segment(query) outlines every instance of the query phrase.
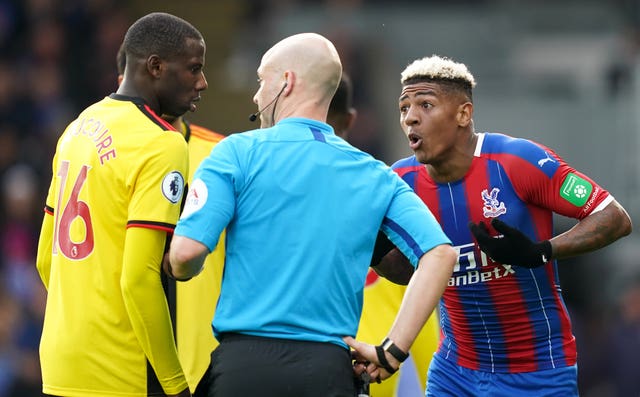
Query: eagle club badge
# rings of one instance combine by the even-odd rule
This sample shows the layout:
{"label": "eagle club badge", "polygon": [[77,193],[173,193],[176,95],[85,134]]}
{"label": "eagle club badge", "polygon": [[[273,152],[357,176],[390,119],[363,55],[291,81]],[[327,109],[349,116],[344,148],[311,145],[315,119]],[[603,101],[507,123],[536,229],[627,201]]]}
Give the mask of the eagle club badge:
{"label": "eagle club badge", "polygon": [[498,196],[500,189],[494,188],[488,193],[488,189],[484,189],[481,194],[483,201],[483,214],[485,218],[494,218],[507,212],[504,202],[499,201]]}
{"label": "eagle club badge", "polygon": [[182,196],[184,190],[185,182],[184,178],[180,172],[176,171],[173,171],[166,174],[162,182],[162,192],[165,197],[172,203],[176,204],[181,200]]}

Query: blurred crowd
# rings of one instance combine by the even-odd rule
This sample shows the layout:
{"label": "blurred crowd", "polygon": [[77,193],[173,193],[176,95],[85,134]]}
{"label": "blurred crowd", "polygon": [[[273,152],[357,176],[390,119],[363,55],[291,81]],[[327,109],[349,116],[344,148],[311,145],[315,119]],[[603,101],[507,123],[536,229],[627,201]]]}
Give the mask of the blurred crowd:
{"label": "blurred crowd", "polygon": [[[83,108],[114,91],[116,87],[115,55],[127,28],[140,14],[132,12],[124,0],[0,0],[0,397],[41,395],[38,349],[46,295],[35,268],[35,258],[43,205],[51,175],[51,162],[57,139],[66,125]],[[636,374],[640,349],[640,279],[629,278],[620,286],[614,307],[593,307],[602,315],[590,318],[592,311],[574,311],[578,341],[580,352],[581,389],[585,396],[614,395],[638,395],[640,378]],[[364,37],[352,40],[357,34],[347,19],[327,36],[334,41],[354,82],[355,92],[354,102],[360,114],[350,139],[352,144],[384,160],[385,150],[376,101],[368,90],[371,69],[384,63],[384,47]],[[245,23],[235,36],[241,41],[230,43],[236,48],[226,62],[233,68],[239,63],[258,62],[254,53],[246,54],[246,41],[267,40],[265,21],[284,12],[289,1],[246,2]],[[354,8],[363,7],[364,1],[325,2]],[[248,82],[255,83],[255,67],[250,64]],[[211,91],[215,90],[214,82],[222,77],[208,76]],[[579,272],[580,263],[567,263],[567,268]],[[208,62],[217,62],[216,54],[207,52]],[[569,304],[581,305],[578,297],[568,298]],[[580,291],[580,297],[587,300],[591,291]],[[212,47],[216,43],[203,32]]]}
{"label": "blurred crowd", "polygon": [[41,387],[38,351],[46,294],[35,268],[37,241],[46,191],[51,175],[50,166],[57,138],[68,122],[84,107],[114,90],[116,82],[114,55],[130,22],[129,16],[117,1],[0,0],[0,248],[0,376],[0,396],[39,396]]}

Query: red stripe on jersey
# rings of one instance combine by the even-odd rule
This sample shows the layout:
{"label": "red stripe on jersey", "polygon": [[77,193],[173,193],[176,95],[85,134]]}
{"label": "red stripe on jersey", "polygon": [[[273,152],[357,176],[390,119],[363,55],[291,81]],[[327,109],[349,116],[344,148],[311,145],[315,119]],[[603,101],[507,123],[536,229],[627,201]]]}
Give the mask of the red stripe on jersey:
{"label": "red stripe on jersey", "polygon": [[[560,311],[558,315],[561,326],[563,344],[562,348],[564,353],[567,365],[570,366],[576,364],[577,360],[577,351],[575,337],[572,332],[571,320],[568,315],[568,312],[561,298],[559,288],[553,288],[553,294],[556,307],[561,307],[565,310]],[[556,277],[554,266],[548,266],[547,264],[546,269],[547,277],[550,279],[549,284],[552,285],[557,286],[559,283]]]}
{"label": "red stripe on jersey", "polygon": [[[523,322],[528,320],[527,307],[518,281],[515,277],[506,278],[501,282],[487,283],[487,289],[492,301],[494,313],[500,323],[501,332],[506,348],[506,361],[510,365],[509,372],[525,372],[538,370],[535,360],[535,351],[533,326],[529,323],[525,333]],[[466,192],[480,192],[488,186],[492,186],[489,176],[488,160],[478,159],[472,166],[484,167],[484,172],[476,172],[473,178],[466,178],[467,186]],[[484,214],[470,214],[470,219],[484,219]],[[509,331],[515,323],[521,330],[516,334]],[[481,197],[466,197],[471,202],[481,200]],[[487,270],[493,270],[496,266],[491,264]],[[480,249],[476,246],[477,255],[480,255]],[[485,224],[491,220],[485,219]],[[489,263],[493,264],[492,260],[488,259]],[[523,361],[528,365],[522,366]],[[501,269],[503,265],[498,265]]]}
{"label": "red stripe on jersey", "polygon": [[144,104],[144,108],[148,113],[149,116],[157,123],[163,126],[165,129],[173,131],[177,131],[175,127],[174,127],[168,122],[160,117],[146,104]]}
{"label": "red stripe on jersey", "polygon": [[[450,323],[452,328],[451,331],[455,337],[457,344],[458,362],[459,364],[472,369],[478,369],[478,354],[475,348],[475,344],[471,333],[469,323],[464,308],[461,304],[461,299],[455,287],[448,287],[445,291],[442,299],[447,309],[447,316],[451,319]],[[442,224],[442,213],[438,191],[438,186],[429,178],[425,166],[420,166],[416,176],[414,190],[418,195],[428,206],[440,224]],[[446,350],[448,346],[440,346]]]}
{"label": "red stripe on jersey", "polygon": [[[532,325],[529,325],[527,332],[520,332],[516,334],[509,332],[512,324],[521,324],[528,318],[526,305],[516,278],[512,277],[497,283],[487,283],[488,291],[492,299],[495,313],[500,322],[506,347],[507,361],[510,366],[509,372],[520,371],[536,371],[535,356],[534,333]],[[478,173],[475,178],[470,178],[466,181],[474,187],[466,190],[478,192],[484,187],[491,186],[487,164],[487,160],[483,160],[482,165],[487,172]],[[528,362],[527,368],[518,367],[518,369],[513,368],[513,363]],[[516,347],[520,353],[514,352],[512,347]],[[485,178],[480,181],[480,174]],[[521,292],[515,295],[513,291]]]}
{"label": "red stripe on jersey", "polygon": [[[443,295],[442,300],[447,310],[447,315],[450,320],[451,331],[455,338],[458,357],[457,364],[475,370],[479,369],[478,354],[475,348],[475,342],[469,330],[469,323],[465,314],[465,310],[461,303],[461,299],[458,293],[459,290],[454,287],[448,286]],[[444,353],[448,350],[448,346],[442,345]]]}
{"label": "red stripe on jersey", "polygon": [[438,222],[441,223],[442,216],[438,198],[436,185],[427,178],[427,173],[426,168],[423,166],[417,170],[416,174],[414,191],[423,201],[428,207]]}
{"label": "red stripe on jersey", "polygon": [[48,206],[45,205],[44,210],[45,213],[50,215],[54,215],[54,209],[52,207]]}
{"label": "red stripe on jersey", "polygon": [[143,221],[129,221],[127,224],[127,228],[134,227],[139,227],[164,231],[172,234],[175,228],[175,225],[168,224],[159,222]]}

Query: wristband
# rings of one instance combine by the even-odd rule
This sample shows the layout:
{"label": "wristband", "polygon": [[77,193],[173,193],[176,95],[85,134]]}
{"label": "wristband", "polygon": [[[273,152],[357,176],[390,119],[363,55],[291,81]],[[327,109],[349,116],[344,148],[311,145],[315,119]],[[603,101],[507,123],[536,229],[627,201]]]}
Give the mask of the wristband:
{"label": "wristband", "polygon": [[389,374],[394,374],[397,370],[392,367],[388,361],[385,356],[385,351],[382,346],[383,345],[377,345],[379,346],[375,346],[377,357],[381,367],[385,369]]}
{"label": "wristband", "polygon": [[395,359],[401,363],[405,361],[408,358],[409,354],[403,351],[395,345],[395,343],[387,337],[383,341],[381,345],[382,349],[390,353]]}

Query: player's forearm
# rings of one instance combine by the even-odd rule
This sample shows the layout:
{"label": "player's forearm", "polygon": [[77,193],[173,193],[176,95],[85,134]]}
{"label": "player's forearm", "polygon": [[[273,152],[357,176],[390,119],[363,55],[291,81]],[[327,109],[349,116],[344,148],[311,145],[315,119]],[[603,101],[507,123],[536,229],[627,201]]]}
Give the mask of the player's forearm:
{"label": "player's forearm", "polygon": [[407,352],[420,331],[437,305],[445,289],[452,274],[457,258],[457,252],[449,245],[439,245],[422,256],[418,266],[406,289],[402,303],[395,321],[388,335],[400,349]]}
{"label": "player's forearm", "polygon": [[156,230],[137,228],[132,228],[127,231],[121,283],[124,302],[134,331],[143,350],[153,368],[166,394],[177,394],[188,386],[178,359],[169,311],[160,276],[160,264],[163,254],[166,234]]}
{"label": "player's forearm", "polygon": [[394,248],[383,257],[373,269],[381,276],[396,284],[403,285],[407,285],[409,282],[415,270],[407,258],[396,248]]}
{"label": "player's forearm", "polygon": [[590,252],[606,246],[612,243],[620,238],[629,234],[632,228],[630,217],[625,210],[618,202],[614,200],[602,210],[592,214],[582,220],[569,230],[551,239],[552,249],[552,257],[556,259],[566,258]]}
{"label": "player's forearm", "polygon": [[175,235],[172,240],[169,254],[171,271],[174,277],[178,279],[187,279],[199,274],[202,269],[205,259],[209,252],[208,248],[202,243],[186,237]]}

